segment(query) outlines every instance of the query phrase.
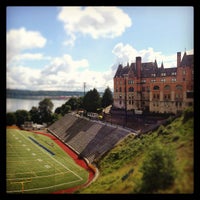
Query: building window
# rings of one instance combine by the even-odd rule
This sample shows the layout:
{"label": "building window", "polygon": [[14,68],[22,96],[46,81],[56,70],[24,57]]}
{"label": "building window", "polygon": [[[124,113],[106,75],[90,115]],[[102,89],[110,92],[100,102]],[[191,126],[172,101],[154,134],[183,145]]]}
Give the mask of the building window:
{"label": "building window", "polygon": [[164,88],[164,90],[170,90],[170,86],[169,85],[165,85]]}
{"label": "building window", "polygon": [[152,77],[156,77],[156,74],[154,73],[151,74]]}
{"label": "building window", "polygon": [[176,75],[176,72],[172,72],[171,75]]}
{"label": "building window", "polygon": [[128,84],[133,84],[135,82],[132,80],[128,80]]}
{"label": "building window", "polygon": [[129,90],[129,92],[134,92],[134,88],[132,87],[130,87]]}
{"label": "building window", "polygon": [[172,78],[171,80],[172,82],[176,82],[176,78]]}
{"label": "building window", "polygon": [[161,73],[161,76],[166,76],[166,73]]}
{"label": "building window", "polygon": [[121,86],[119,89],[119,92],[122,92]]}
{"label": "building window", "polygon": [[161,82],[165,82],[166,80],[165,79],[161,79]]}
{"label": "building window", "polygon": [[182,85],[176,85],[176,90],[182,90]]}
{"label": "building window", "polygon": [[185,69],[184,71],[183,69],[182,74],[185,75],[186,73]]}
{"label": "building window", "polygon": [[140,82],[145,83],[146,83],[146,80],[144,79]]}
{"label": "building window", "polygon": [[151,82],[156,82],[156,80],[154,79],[152,79]]}
{"label": "building window", "polygon": [[186,94],[186,98],[193,98],[193,92],[187,92]]}
{"label": "building window", "polygon": [[160,89],[159,86],[157,86],[157,85],[153,87],[153,90],[159,90]]}

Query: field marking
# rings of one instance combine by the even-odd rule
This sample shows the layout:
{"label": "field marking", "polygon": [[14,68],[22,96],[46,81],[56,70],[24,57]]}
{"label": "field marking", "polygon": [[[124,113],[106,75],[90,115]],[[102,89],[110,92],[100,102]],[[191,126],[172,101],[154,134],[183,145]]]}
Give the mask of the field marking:
{"label": "field marking", "polygon": [[[34,191],[47,189],[54,188],[64,185],[68,185],[72,183],[78,182],[84,179],[81,177],[73,171],[71,170],[63,164],[54,158],[52,157],[45,151],[38,146],[32,142],[32,144],[34,144],[38,149],[47,155],[57,163],[69,171],[65,172],[64,172],[53,174],[53,175],[37,176],[36,174],[36,177],[32,177],[33,179],[37,179],[41,178],[46,177],[54,176],[58,174],[58,175],[62,174],[66,174],[70,172],[76,176],[80,180],[76,180],[68,182],[62,183],[55,185],[44,187],[28,189],[23,190],[26,191]],[[21,193],[21,190],[15,190],[11,191],[6,191],[7,193],[11,193],[15,192],[16,193]],[[21,132],[17,131],[18,133],[28,141],[30,142],[30,140],[24,136]],[[74,163],[70,162],[70,163],[74,165]],[[14,180],[12,179],[6,179],[9,180]],[[67,159],[64,159],[64,161],[66,160],[67,162]],[[21,178],[17,178],[15,179],[19,179]]]}
{"label": "field marking", "polygon": [[[67,174],[71,172],[68,171],[66,172],[61,172],[53,174],[48,175],[44,175],[40,176],[35,175],[35,177],[31,177],[31,179],[38,179],[46,177],[51,177],[57,175],[63,174]],[[9,181],[22,180],[25,178],[8,178],[7,180]],[[16,173],[19,174],[28,174],[26,173]],[[31,173],[34,174],[34,172]],[[45,170],[41,171],[42,172]]]}
{"label": "field marking", "polygon": [[81,180],[83,180],[83,178],[81,177],[73,171],[71,170],[63,164],[50,155],[48,154],[50,153],[45,152],[47,151],[41,148],[39,148],[39,146],[32,141],[30,140],[26,137],[19,131],[19,134],[23,137],[28,141],[35,145],[35,146],[47,155],[57,163],[59,164],[72,173]]}
{"label": "field marking", "polygon": [[[66,182],[68,183],[63,183],[51,186],[44,187],[40,188],[26,189],[22,190],[26,192],[29,191],[42,190],[47,189],[54,188],[58,186],[66,185],[80,181],[81,180],[74,180],[76,181]],[[21,190],[15,190],[11,191],[5,191],[8,193],[12,193],[16,192],[17,193],[21,193]]]}

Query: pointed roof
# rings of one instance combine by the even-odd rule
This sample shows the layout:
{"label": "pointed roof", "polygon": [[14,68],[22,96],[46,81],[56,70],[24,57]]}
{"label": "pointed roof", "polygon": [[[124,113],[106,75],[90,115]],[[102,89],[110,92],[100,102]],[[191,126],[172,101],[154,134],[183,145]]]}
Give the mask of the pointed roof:
{"label": "pointed roof", "polygon": [[192,66],[193,64],[193,55],[188,55],[187,56],[186,51],[183,56],[182,60],[180,64],[180,66]]}
{"label": "pointed roof", "polygon": [[163,60],[161,64],[161,69],[164,69]]}
{"label": "pointed roof", "polygon": [[154,66],[157,68],[158,68],[157,62],[155,58]]}

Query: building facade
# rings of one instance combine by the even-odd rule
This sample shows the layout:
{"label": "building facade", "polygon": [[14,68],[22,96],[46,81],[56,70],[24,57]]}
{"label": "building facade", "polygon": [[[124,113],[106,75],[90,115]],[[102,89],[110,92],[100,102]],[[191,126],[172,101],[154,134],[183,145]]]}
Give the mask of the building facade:
{"label": "building facade", "polygon": [[194,74],[193,59],[193,55],[187,55],[185,52],[181,60],[181,52],[177,52],[177,66],[172,68],[164,68],[163,62],[160,67],[157,66],[157,62],[150,62],[142,63],[141,57],[136,57],[136,62],[126,66],[119,65],[114,78],[114,94],[113,96],[114,100],[113,107],[119,109],[132,110],[136,113],[146,110],[151,112],[166,113],[172,113],[176,114],[181,111],[182,111],[187,107],[193,105],[193,95],[194,79],[193,81]]}

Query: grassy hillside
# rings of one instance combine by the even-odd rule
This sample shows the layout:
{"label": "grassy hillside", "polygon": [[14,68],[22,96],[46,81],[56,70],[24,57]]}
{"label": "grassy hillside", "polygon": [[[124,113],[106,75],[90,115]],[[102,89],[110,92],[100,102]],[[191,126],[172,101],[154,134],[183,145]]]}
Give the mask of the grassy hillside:
{"label": "grassy hillside", "polygon": [[[107,154],[98,164],[100,174],[97,180],[88,187],[76,192],[79,193],[93,193],[97,194],[104,193],[138,193],[141,191],[141,187],[143,174],[141,169],[148,156],[149,152],[155,144],[161,146],[163,150],[169,150],[173,152],[174,160],[173,162],[175,171],[174,180],[171,185],[164,189],[156,189],[151,193],[193,193],[193,182],[194,178],[193,165],[193,145],[194,141],[193,122],[193,109],[191,108],[185,111],[182,116],[173,120],[169,121],[168,125],[164,126],[161,125],[156,131],[137,137],[130,135]],[[154,163],[159,164],[159,160]]]}

